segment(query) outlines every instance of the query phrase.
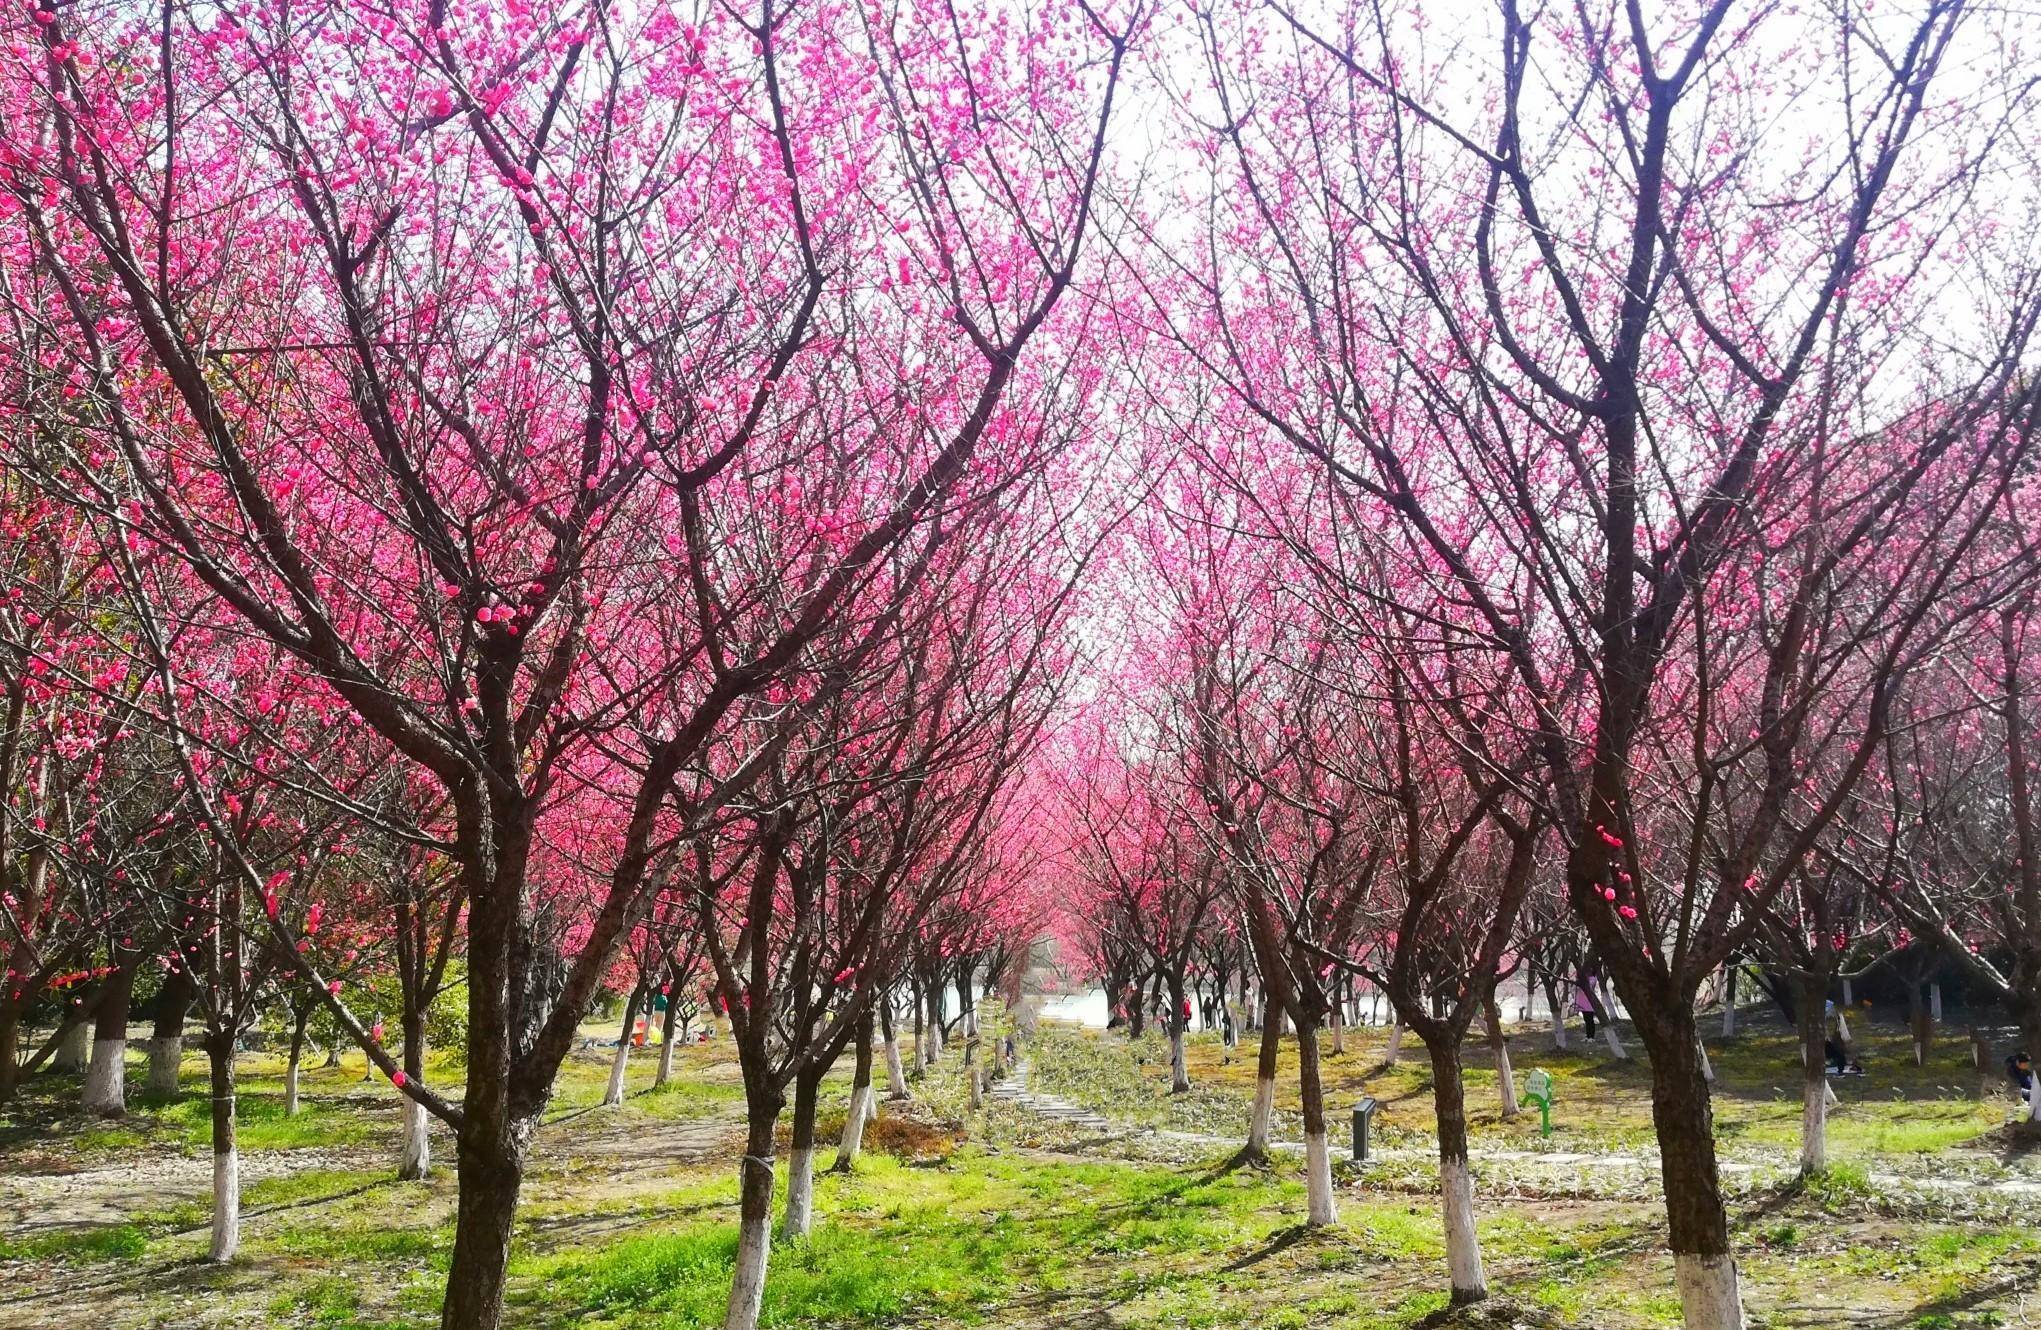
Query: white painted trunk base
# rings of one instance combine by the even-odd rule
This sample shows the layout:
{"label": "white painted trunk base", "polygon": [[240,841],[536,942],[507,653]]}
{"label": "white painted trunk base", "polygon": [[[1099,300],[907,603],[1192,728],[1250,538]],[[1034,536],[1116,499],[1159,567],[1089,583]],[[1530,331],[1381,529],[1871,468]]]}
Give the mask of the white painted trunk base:
{"label": "white painted trunk base", "polygon": [[1703,1257],[1690,1254],[1675,1254],[1675,1280],[1683,1310],[1682,1323],[1685,1330],[1745,1330],[1746,1323],[1740,1301],[1738,1274],[1733,1257],[1725,1256]]}
{"label": "white painted trunk base", "polygon": [[173,1095],[177,1092],[183,1047],[182,1036],[167,1036],[150,1040],[147,1088],[152,1094]]}
{"label": "white painted trunk base", "polygon": [[1191,1087],[1188,1075],[1185,1036],[1181,1028],[1174,1028],[1171,1037],[1171,1056],[1172,1094],[1188,1093]]}
{"label": "white painted trunk base", "polygon": [[428,1114],[424,1107],[407,1096],[402,1100],[402,1133],[398,1174],[399,1180],[421,1180],[429,1175],[431,1158]]}
{"label": "white painted trunk base", "polygon": [[896,1099],[904,1099],[910,1096],[905,1076],[900,1048],[897,1037],[890,1037],[883,1041],[884,1055],[887,1072],[889,1096]]}
{"label": "white painted trunk base", "polygon": [[840,1140],[835,1168],[846,1169],[854,1164],[860,1152],[866,1122],[875,1110],[875,1096],[873,1087],[867,1085],[854,1089],[846,1114],[844,1129]]}
{"label": "white painted trunk base", "polygon": [[1819,1082],[1803,1081],[1802,1137],[1799,1164],[1802,1175],[1820,1172],[1826,1165],[1826,1135],[1827,1103],[1833,1092],[1824,1076]]}
{"label": "white painted trunk base", "polygon": [[1307,1221],[1312,1226],[1326,1226],[1337,1222],[1337,1211],[1334,1196],[1328,1140],[1325,1132],[1306,1133]]}
{"label": "white painted trunk base", "polygon": [[1265,1155],[1268,1151],[1275,1085],[1273,1078],[1258,1078],[1252,1112],[1250,1131],[1246,1148],[1248,1153],[1254,1155]]}
{"label": "white painted trunk base", "polygon": [[1614,1058],[1627,1061],[1629,1057],[1627,1049],[1622,1042],[1616,1028],[1614,1020],[1610,1019],[1603,1024],[1602,1031],[1606,1045]]}
{"label": "white painted trunk base", "polygon": [[1929,984],[1929,1004],[1931,1018],[1939,1024],[1943,1019],[1942,995],[1939,984]]}
{"label": "white painted trunk base", "polygon": [[1725,996],[1722,1015],[1721,1034],[1724,1039],[1734,1038],[1736,1031],[1737,1011],[1734,1003]]}
{"label": "white painted trunk base", "polygon": [[1393,1020],[1383,1062],[1390,1067],[1398,1064],[1403,1036],[1403,1027],[1399,1017]]}
{"label": "white painted trunk base", "polygon": [[2030,1076],[2029,1089],[2027,1098],[2028,1118],[2032,1121],[2041,1122],[2041,1075]]}
{"label": "white painted trunk base", "polygon": [[1511,1119],[1518,1115],[1520,1106],[1517,1089],[1514,1083],[1512,1063],[1507,1042],[1502,1040],[1496,1047],[1498,1078],[1501,1102],[1501,1114],[1504,1119]]}
{"label": "white painted trunk base", "polygon": [[770,1250],[770,1213],[769,1199],[767,1213],[763,1218],[740,1222],[740,1237],[733,1270],[732,1287],[723,1330],[756,1330],[762,1303]]}
{"label": "white painted trunk base", "polygon": [[1696,1049],[1700,1062],[1701,1072],[1704,1080],[1712,1084],[1715,1079],[1712,1063],[1704,1042],[1697,1035],[1696,1042]]}
{"label": "white painted trunk base", "polygon": [[662,1041],[656,1076],[656,1084],[662,1086],[670,1082],[672,1074],[677,1039]]}
{"label": "white painted trunk base", "polygon": [[1440,1165],[1442,1204],[1452,1301],[1456,1304],[1479,1301],[1487,1296],[1483,1264],[1475,1226],[1471,1172],[1465,1159],[1442,1159]]}
{"label": "white painted trunk base", "polygon": [[125,1087],[124,1064],[126,1045],[125,1039],[95,1039],[82,1093],[82,1105],[86,1112],[109,1117],[120,1117],[125,1111]]}
{"label": "white painted trunk base", "polygon": [[782,1227],[782,1236],[791,1239],[807,1238],[812,1230],[813,1166],[814,1148],[793,1148],[789,1158],[788,1188]]}
{"label": "white painted trunk base", "polygon": [[613,1059],[602,1105],[606,1107],[617,1107],[623,1104],[628,1064],[631,1048],[628,1030],[625,1037],[621,1039]]}
{"label": "white painted trunk base", "polygon": [[968,1082],[969,1086],[969,1106],[973,1109],[981,1108],[983,1104],[983,1079],[982,1068],[972,1064],[969,1070]]}
{"label": "white painted trunk base", "polygon": [[238,1251],[240,1222],[240,1185],[237,1150],[215,1154],[213,1158],[213,1208],[209,1259],[217,1264],[230,1261]]}
{"label": "white painted trunk base", "polygon": [[1551,1014],[1550,1019],[1554,1048],[1558,1051],[1567,1051],[1569,1047],[1567,1027],[1563,1013],[1555,1009]]}

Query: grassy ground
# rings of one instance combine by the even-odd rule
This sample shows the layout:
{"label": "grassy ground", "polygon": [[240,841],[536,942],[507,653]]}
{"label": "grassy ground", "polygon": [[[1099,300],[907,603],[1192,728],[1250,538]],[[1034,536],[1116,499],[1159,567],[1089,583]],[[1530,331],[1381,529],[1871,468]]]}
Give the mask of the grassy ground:
{"label": "grassy ground", "polygon": [[[970,1112],[954,1059],[917,1083],[915,1105],[889,1107],[856,1174],[820,1179],[815,1236],[776,1248],[766,1307],[767,1325],[1056,1328],[1415,1326],[1439,1310],[1444,1255],[1425,1177],[1391,1167],[1348,1178],[1339,1226],[1318,1234],[1298,1229],[1302,1184],[1287,1161],[1270,1170],[1232,1169],[1217,1150],[1179,1141],[1081,1139],[1003,1102]],[[203,1063],[189,1062],[184,1099],[139,1109],[117,1129],[83,1123],[58,1109],[75,1084],[47,1077],[0,1124],[0,1326],[429,1326],[450,1247],[453,1186],[446,1170],[420,1185],[388,1180],[396,1123],[387,1086],[359,1085],[360,1065],[307,1073],[305,1113],[288,1120],[264,1106],[281,1092],[271,1063],[251,1056],[243,1072],[250,1172],[243,1256],[225,1269],[205,1265]],[[715,1047],[686,1049],[675,1087],[650,1094],[651,1058],[635,1059],[626,1108],[598,1110],[607,1057],[582,1053],[571,1064],[524,1193],[512,1275],[510,1324],[540,1330],[590,1325],[645,1330],[719,1324],[734,1241],[736,1072]],[[1736,1200],[1737,1241],[1758,1323],[1770,1326],[1967,1327],[2041,1324],[2041,1237],[1974,1199],[1893,1198],[1861,1163],[1810,1189],[1753,1182]],[[1492,1282],[1511,1304],[1499,1323],[1633,1330],[1677,1324],[1658,1208],[1646,1186],[1563,1194],[1482,1169],[1481,1229]],[[1050,1030],[1033,1045],[1033,1064],[1130,1117],[1177,1113],[1121,1040]],[[1539,1059],[1558,1075],[1576,1147],[1634,1141],[1646,1104],[1635,1070]],[[1359,1050],[1333,1065],[1387,1099],[1395,1134],[1418,1144],[1429,1105],[1415,1067],[1361,1076],[1376,1059]],[[1882,1104],[1849,1147],[1870,1164],[1925,1157],[1936,1130]],[[1747,1123],[1728,1143],[1771,1149],[1771,1098],[1729,1095],[1724,1120]],[[1983,1106],[1953,1096],[1920,1122],[1967,1123],[1974,1139],[1996,1124]],[[1728,1089],[1763,1081],[1761,1034],[1749,1055],[1716,1056]],[[1209,1085],[1235,1075],[1216,1047],[1198,1046],[1193,1073]],[[98,1178],[93,1206],[64,1201],[65,1183]],[[1487,1121],[1484,1142],[1520,1144],[1520,1127]],[[825,1102],[824,1140],[833,1136],[841,1086]],[[1210,1113],[1231,1093],[1212,1086]]]}
{"label": "grassy ground", "polygon": [[[2001,1173],[2002,1150],[1969,1148],[1991,1141],[2017,1108],[1997,1068],[1974,1069],[1967,1042],[1951,1037],[1933,1048],[1925,1066],[1915,1067],[1907,1034],[1893,1025],[1858,1023],[1852,1031],[1868,1076],[1833,1080],[1840,1103],[1830,1111],[1830,1157],[1882,1168],[1961,1168],[1980,1177]],[[1510,1040],[1518,1085],[1534,1067],[1549,1072],[1555,1087],[1551,1138],[1542,1137],[1535,1108],[1505,1122],[1494,1063],[1484,1040],[1470,1040],[1464,1049],[1470,1134],[1477,1148],[1603,1153],[1651,1149],[1649,1062],[1632,1039],[1629,1061],[1617,1061],[1600,1041],[1585,1049],[1576,1029],[1569,1052],[1554,1051],[1544,1029],[1525,1027]],[[1216,1036],[1195,1036],[1188,1047],[1193,1093],[1169,1095],[1167,1047],[1152,1031],[1130,1047],[1125,1036],[1068,1032],[1045,1041],[1032,1057],[1037,1083],[1055,1093],[1148,1125],[1227,1136],[1244,1135],[1256,1070],[1252,1042],[1228,1053]],[[1800,1063],[1794,1038],[1776,1018],[1762,1013],[1747,1018],[1736,1040],[1709,1039],[1718,1147],[1725,1158],[1767,1162],[1798,1151],[1800,1132]],[[1364,1093],[1379,1101],[1375,1135],[1386,1146],[1429,1144],[1434,1130],[1430,1068],[1422,1044],[1407,1035],[1398,1065],[1384,1066],[1387,1030],[1365,1027],[1346,1034],[1346,1052],[1322,1060],[1330,1110],[1342,1113]],[[1295,1041],[1285,1041],[1280,1060],[1276,1106],[1293,1118],[1298,1106]]]}

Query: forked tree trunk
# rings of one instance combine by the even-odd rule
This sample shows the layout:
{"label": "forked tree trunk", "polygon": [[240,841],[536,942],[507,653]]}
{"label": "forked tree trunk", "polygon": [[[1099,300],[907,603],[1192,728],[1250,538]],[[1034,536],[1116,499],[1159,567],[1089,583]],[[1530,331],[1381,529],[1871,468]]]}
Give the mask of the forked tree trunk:
{"label": "forked tree trunk", "polygon": [[872,1083],[873,1057],[873,1015],[868,1009],[857,1026],[853,1082],[837,1157],[832,1166],[832,1172],[850,1172],[860,1152],[865,1125],[875,1108],[875,1095]]}
{"label": "forked tree trunk", "polygon": [[1737,1270],[1731,1247],[1714,1145],[1710,1091],[1696,1057],[1697,1031],[1690,1007],[1658,1013],[1648,1033],[1642,1024],[1638,1028],[1647,1041],[1653,1075],[1653,1117],[1661,1154],[1661,1174],[1667,1209],[1669,1237],[1685,1330],[1745,1330]]}
{"label": "forked tree trunk", "polygon": [[1324,1108],[1316,1027],[1309,1022],[1298,1019],[1296,1027],[1300,1058],[1300,1084],[1305,1136],[1307,1194],[1307,1223],[1314,1227],[1330,1225],[1338,1220],[1333,1190],[1329,1146]]}
{"label": "forked tree trunk", "polygon": [[237,1139],[234,1032],[209,1030],[205,1042],[210,1069],[213,1203],[209,1259],[217,1264],[231,1261],[239,1248],[240,1187]]}
{"label": "forked tree trunk", "polygon": [[123,965],[107,978],[108,987],[100,998],[95,1019],[91,1058],[82,1095],[84,1111],[104,1117],[119,1117],[125,1114],[125,1072],[126,1036],[132,992],[133,970],[130,965]]}
{"label": "forked tree trunk", "polygon": [[1268,1156],[1280,1036],[1273,1022],[1263,1021],[1260,1034],[1255,1093],[1249,1135],[1243,1154],[1247,1159],[1257,1162],[1265,1160]]}
{"label": "forked tree trunk", "polygon": [[822,1066],[805,1066],[796,1076],[788,1186],[781,1231],[783,1237],[790,1240],[805,1239],[812,1230],[815,1136],[815,1127],[820,1081],[827,1068]]}
{"label": "forked tree trunk", "polygon": [[1427,1046],[1433,1074],[1443,1221],[1448,1261],[1451,1303],[1458,1305],[1479,1302],[1488,1296],[1475,1223],[1466,1125],[1464,1080],[1458,1036],[1449,1033]]}
{"label": "forked tree trunk", "polygon": [[604,1107],[619,1107],[624,1103],[627,1070],[634,1030],[643,993],[643,986],[634,986],[629,995],[623,1012],[622,1031],[612,1063],[602,1105]]}
{"label": "forked tree trunk", "polygon": [[774,1133],[780,1105],[759,1103],[749,1107],[746,1152],[740,1162],[740,1212],[739,1239],[723,1330],[757,1330],[770,1252],[772,1208],[774,1184]]}

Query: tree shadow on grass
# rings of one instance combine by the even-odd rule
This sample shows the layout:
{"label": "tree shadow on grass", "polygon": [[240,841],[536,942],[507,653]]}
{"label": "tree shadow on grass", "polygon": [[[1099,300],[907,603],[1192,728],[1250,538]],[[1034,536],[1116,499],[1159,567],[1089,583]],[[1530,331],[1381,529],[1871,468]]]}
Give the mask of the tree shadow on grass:
{"label": "tree shadow on grass", "polygon": [[1220,1268],[1222,1273],[1238,1273],[1249,1269],[1295,1246],[1300,1242],[1318,1232],[1309,1225],[1300,1223],[1273,1231],[1262,1245],[1244,1254]]}
{"label": "tree shadow on grass", "polygon": [[1977,1309],[1985,1304],[2017,1295],[2041,1290],[2041,1260],[2031,1258],[2019,1263],[2015,1270],[1998,1279],[1957,1294],[1933,1299],[1879,1321],[1868,1323],[1875,1330],[1896,1330],[1928,1324],[1942,1324],[1957,1315]]}

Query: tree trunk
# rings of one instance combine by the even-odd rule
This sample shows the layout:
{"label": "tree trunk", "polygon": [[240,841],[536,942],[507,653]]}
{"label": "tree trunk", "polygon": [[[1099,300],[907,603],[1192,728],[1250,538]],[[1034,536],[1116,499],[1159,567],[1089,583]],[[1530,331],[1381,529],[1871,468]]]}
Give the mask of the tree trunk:
{"label": "tree trunk", "polygon": [[1825,1050],[1824,996],[1827,985],[1818,977],[1801,976],[1797,984],[1796,1022],[1800,1038],[1803,1062],[1802,1129],[1799,1169],[1802,1178],[1821,1172],[1826,1166],[1826,1110],[1828,1094],[1828,1063]]}
{"label": "tree trunk", "polygon": [[[1496,1066],[1501,1103],[1501,1115],[1504,1120],[1514,1119],[1520,1110],[1507,1039],[1494,995],[1492,990],[1484,1003],[1488,1042]],[[1462,1129],[1464,1135],[1464,1113]]]}
{"label": "tree trunk", "polygon": [[671,1081],[675,1052],[675,1030],[678,1005],[669,994],[665,1010],[662,1015],[660,1054],[655,1075],[654,1088],[662,1088]]}
{"label": "tree trunk", "polygon": [[104,1117],[119,1117],[125,1114],[125,1070],[126,1036],[132,994],[133,968],[123,963],[107,980],[107,987],[98,1002],[90,1062],[82,1096],[84,1111]]}
{"label": "tree trunk", "polygon": [[1661,1153],[1661,1172],[1668,1217],[1669,1236],[1685,1330],[1744,1330],[1736,1264],[1732,1255],[1714,1145],[1710,1092],[1695,1055],[1697,1032],[1691,1010],[1676,1007],[1658,1014],[1648,1042],[1653,1078],[1653,1118]]}
{"label": "tree trunk", "polygon": [[1343,989],[1343,983],[1335,986],[1329,1017],[1332,1040],[1332,1055],[1343,1056],[1345,1052],[1345,1019]]}
{"label": "tree trunk", "polygon": [[1256,1087],[1249,1136],[1243,1153],[1250,1161],[1261,1162],[1268,1157],[1270,1133],[1280,1037],[1273,1022],[1263,1021],[1257,1062]]}
{"label": "tree trunk", "polygon": [[81,1074],[87,1069],[90,1029],[90,1022],[81,1020],[69,1027],[64,1033],[58,1049],[50,1063],[51,1071],[59,1073]]}
{"label": "tree trunk", "polygon": [[1427,1043],[1433,1074],[1442,1206],[1452,1304],[1459,1305],[1483,1301],[1488,1295],[1475,1225],[1466,1124],[1464,1084],[1458,1036],[1447,1034]]}
{"label": "tree trunk", "polygon": [[874,1028],[874,1016],[868,1009],[857,1026],[853,1082],[837,1157],[832,1166],[832,1172],[850,1172],[860,1151],[866,1121],[873,1111],[874,1091],[872,1083]]}
{"label": "tree trunk", "polygon": [[296,1116],[300,1109],[300,1075],[304,1037],[303,1024],[309,1017],[309,1012],[293,1016],[293,1028],[288,1047],[284,1084],[284,1111],[286,1117]]}
{"label": "tree trunk", "polygon": [[464,1106],[469,1114],[457,1139],[458,1210],[455,1239],[442,1314],[442,1330],[493,1330],[500,1323],[515,1214],[521,1189],[525,1145],[537,1123],[512,1120],[499,1092],[468,1097]]}
{"label": "tree trunk", "polygon": [[1596,995],[1603,1012],[1603,1033],[1606,1044],[1612,1056],[1621,1061],[1629,1060],[1629,1054],[1621,1039],[1616,1027],[1616,1008],[1613,991],[1605,979]]}
{"label": "tree trunk", "polygon": [[1566,1052],[1569,1046],[1565,1015],[1558,998],[1557,989],[1551,978],[1547,977],[1542,982],[1542,990],[1548,1004],[1548,1014],[1552,1032],[1554,1050]]}
{"label": "tree trunk", "polygon": [[1188,1018],[1183,1015],[1180,1001],[1172,1010],[1170,1025],[1171,1091],[1172,1095],[1189,1094],[1191,1087],[1187,1064],[1186,1037]]}
{"label": "tree trunk", "polygon": [[827,1067],[804,1065],[796,1076],[788,1189],[785,1204],[781,1232],[785,1239],[806,1239],[812,1230],[812,1220],[815,1138],[815,1123],[820,1082]]}
{"label": "tree trunk", "polygon": [[166,976],[157,1000],[157,1014],[149,1053],[148,1090],[152,1095],[175,1096],[179,1087],[179,1072],[183,1048],[182,1032],[192,997],[192,989],[189,977],[180,971]]}
{"label": "tree trunk", "polygon": [[634,986],[629,995],[623,1012],[622,1031],[612,1063],[604,1096],[601,1102],[603,1107],[619,1107],[624,1103],[626,1076],[633,1034],[643,991],[642,986]]}
{"label": "tree trunk", "polygon": [[774,1186],[774,1131],[780,1108],[779,1103],[753,1103],[748,1112],[749,1123],[746,1153],[740,1162],[740,1215],[739,1238],[724,1330],[757,1330],[770,1252],[772,1198]]}
{"label": "tree trunk", "polygon": [[[428,1113],[423,1106],[404,1094],[400,1100],[402,1119],[402,1134],[397,1178],[401,1181],[422,1180],[429,1176],[431,1163]],[[406,1078],[423,1085],[426,1057],[426,1039],[423,1026],[423,1015],[419,1014],[405,1018],[403,1061]]]}
{"label": "tree trunk", "polygon": [[1915,978],[1909,978],[1906,984],[1908,1011],[1908,1025],[1912,1044],[1914,1060],[1917,1067],[1925,1065],[1930,1038],[1926,1008],[1922,996],[1921,984]]}
{"label": "tree trunk", "polygon": [[879,1002],[879,1012],[888,1080],[888,1097],[894,1100],[904,1100],[910,1097],[904,1070],[891,1001],[889,996]]}
{"label": "tree trunk", "polygon": [[1399,1015],[1393,1013],[1391,1029],[1385,1049],[1383,1062],[1385,1066],[1395,1067],[1399,1061],[1404,1028]]}
{"label": "tree trunk", "polygon": [[1737,1015],[1736,984],[1738,967],[1732,964],[1725,967],[1723,988],[1721,1036],[1725,1039],[1735,1038]]}
{"label": "tree trunk", "polygon": [[209,1259],[217,1264],[231,1261],[239,1248],[240,1188],[236,1125],[235,1039],[233,1031],[209,1030],[204,1040],[210,1069],[213,1176],[213,1205]]}
{"label": "tree trunk", "polygon": [[1307,1189],[1307,1223],[1314,1227],[1330,1225],[1338,1220],[1333,1192],[1329,1150],[1315,1024],[1300,1019],[1295,1023],[1300,1056],[1300,1086],[1305,1134]]}
{"label": "tree trunk", "polygon": [[0,1103],[11,1099],[18,1089],[19,1069],[20,1010],[10,1002],[0,1013]]}

